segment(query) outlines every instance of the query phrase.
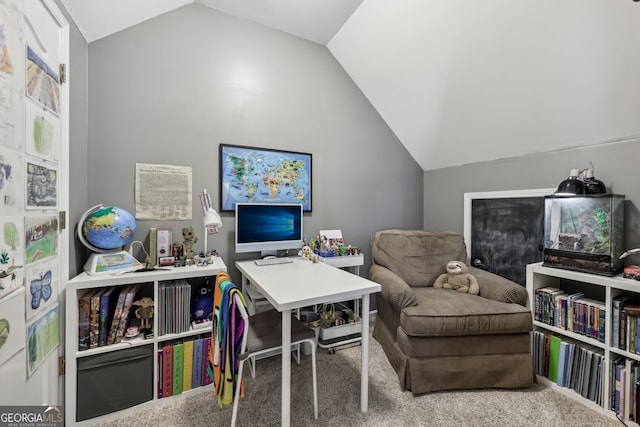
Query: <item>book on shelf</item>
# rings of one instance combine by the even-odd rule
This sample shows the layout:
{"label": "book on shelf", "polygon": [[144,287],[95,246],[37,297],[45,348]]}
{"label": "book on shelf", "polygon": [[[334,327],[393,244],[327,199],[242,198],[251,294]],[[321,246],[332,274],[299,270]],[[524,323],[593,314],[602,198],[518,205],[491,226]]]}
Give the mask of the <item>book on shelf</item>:
{"label": "book on shelf", "polygon": [[202,377],[201,384],[202,386],[210,384],[213,382],[212,378],[208,371],[209,353],[211,346],[212,341],[211,340],[211,336],[209,336],[203,339],[203,346],[202,367],[201,365],[202,373]]}
{"label": "book on shelf", "polygon": [[620,348],[620,340],[621,332],[620,328],[621,316],[621,312],[626,305],[631,301],[632,295],[624,293],[616,296],[612,298],[612,343],[611,343],[613,347]]}
{"label": "book on shelf", "polygon": [[568,353],[569,343],[565,341],[561,341],[560,346],[558,358],[558,366],[556,384],[562,387],[566,387],[566,382],[567,360],[569,355]]}
{"label": "book on shelf", "polygon": [[194,350],[192,376],[192,387],[197,387],[201,385],[202,379],[202,368],[201,370],[203,359],[203,350],[204,338],[197,338],[194,342]]}
{"label": "book on shelf", "polygon": [[114,296],[117,297],[117,287],[108,287],[100,297],[99,329],[98,346],[106,346],[109,332],[109,328],[112,319],[114,308]]}
{"label": "book on shelf", "polygon": [[194,340],[192,340],[185,341],[183,346],[184,348],[183,383],[183,392],[192,389],[192,384],[193,374],[192,376],[193,366]]}
{"label": "book on shelf", "polygon": [[172,396],[173,392],[173,346],[169,345],[165,345],[162,350],[163,350],[163,368],[162,375],[163,379],[162,396],[165,397]]}
{"label": "book on shelf", "polygon": [[100,307],[101,295],[104,294],[107,289],[106,288],[102,288],[97,290],[91,295],[90,300],[90,344],[89,348],[97,348],[99,345],[100,317]]}
{"label": "book on shelf", "polygon": [[114,342],[117,343],[121,342],[123,338],[128,325],[130,316],[132,312],[131,310],[135,297],[141,286],[140,284],[135,284],[130,287],[127,292],[125,298]]}
{"label": "book on shelf", "polygon": [[160,399],[163,397],[163,369],[164,371],[163,362],[163,350],[160,346],[157,351],[157,382],[156,386],[157,390],[157,398]]}
{"label": "book on shelf", "polygon": [[87,350],[90,346],[90,300],[91,296],[95,291],[95,289],[88,289],[81,294],[78,301],[78,350]]}
{"label": "book on shelf", "polygon": [[557,383],[558,370],[558,366],[560,347],[561,339],[553,334],[550,338],[549,359],[549,363],[548,376],[549,380]]}
{"label": "book on shelf", "polygon": [[116,333],[118,329],[123,308],[124,303],[127,293],[131,286],[125,286],[120,288],[117,301],[115,307],[107,342],[107,345],[111,345],[115,343]]}
{"label": "book on shelf", "polygon": [[177,344],[173,345],[173,367],[172,394],[177,395],[182,393],[183,389],[183,381],[184,359],[184,347],[182,342]]}

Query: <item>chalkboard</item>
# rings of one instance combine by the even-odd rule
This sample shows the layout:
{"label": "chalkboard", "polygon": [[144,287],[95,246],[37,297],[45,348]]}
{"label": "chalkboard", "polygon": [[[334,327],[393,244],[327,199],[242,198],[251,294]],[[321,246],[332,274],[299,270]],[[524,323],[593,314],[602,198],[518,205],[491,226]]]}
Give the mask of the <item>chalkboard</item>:
{"label": "chalkboard", "polygon": [[491,272],[498,274],[524,286],[526,279],[526,264],[542,261],[542,241],[544,233],[544,199],[539,197],[532,198],[478,199],[472,201],[471,250],[471,264],[475,266],[479,259],[481,266]]}
{"label": "chalkboard", "polygon": [[542,261],[542,245],[544,233],[544,196],[553,193],[554,188],[474,193],[465,193],[464,208],[464,234],[467,247],[468,263],[509,279],[523,286],[526,286],[526,265]]}

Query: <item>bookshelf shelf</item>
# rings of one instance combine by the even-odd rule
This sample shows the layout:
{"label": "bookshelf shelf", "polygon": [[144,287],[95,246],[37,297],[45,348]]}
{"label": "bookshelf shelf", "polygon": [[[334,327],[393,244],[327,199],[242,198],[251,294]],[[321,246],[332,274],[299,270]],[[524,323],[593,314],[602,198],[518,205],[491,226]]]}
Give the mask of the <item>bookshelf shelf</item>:
{"label": "bookshelf shelf", "polygon": [[[188,320],[188,329],[180,333],[154,334],[145,338],[140,335],[134,338],[124,338],[118,343],[80,350],[80,301],[82,296],[102,289],[115,287],[120,290],[132,285],[140,285],[136,294],[136,298],[147,296],[154,299],[153,331],[160,331],[160,318],[164,312],[159,305],[161,288],[166,282],[184,279],[196,279],[211,278],[211,284],[219,272],[226,271],[226,266],[221,258],[217,257],[214,262],[205,267],[187,266],[147,272],[110,275],[92,276],[82,273],[67,282],[65,300],[66,304],[65,343],[65,425],[92,425],[98,422],[125,414],[133,408],[155,404],[160,400],[179,398],[182,394],[162,399],[158,396],[160,357],[164,347],[178,340],[193,340],[199,335],[211,334],[211,324],[194,328]],[[112,402],[104,402],[105,410],[98,410],[98,414],[87,417],[81,398],[95,388],[97,398],[92,400],[99,400],[104,393],[105,384],[92,385],[90,380],[91,369],[109,364],[113,366],[106,376],[120,376],[117,381],[123,382],[140,371],[146,371],[146,377],[141,376],[132,382],[132,387],[113,381],[122,393],[128,393],[130,388],[144,389],[144,398],[133,398],[137,402],[113,409],[109,409]],[[206,390],[206,386],[197,386],[183,393],[193,393],[197,388]],[[146,356],[130,355],[131,351],[147,354]],[[138,360],[144,360],[142,369],[136,364]],[[112,361],[96,363],[100,358]],[[172,312],[171,317],[178,317]],[[124,373],[128,369],[133,372]]]}
{"label": "bookshelf shelf", "polygon": [[[620,395],[620,380],[616,381],[615,374],[615,365],[621,363],[628,368],[634,362],[640,362],[640,355],[618,347],[618,342],[623,334],[618,331],[621,326],[619,318],[620,309],[614,311],[614,301],[624,294],[635,296],[640,302],[640,282],[620,276],[612,277],[543,266],[541,263],[527,265],[526,278],[526,285],[528,296],[528,303],[534,317],[532,339],[532,349],[534,357],[536,372],[540,383],[552,387],[566,395],[582,402],[587,406],[615,419],[616,392]],[[543,349],[544,334],[552,341],[551,336],[559,337],[565,348],[573,347],[573,353],[566,349],[566,354],[587,353],[591,353],[594,361],[591,372],[582,374],[590,381],[595,371],[596,374],[595,393],[585,396],[570,385],[560,386],[560,373],[556,382],[540,372],[543,366],[548,371],[552,351],[548,346]],[[590,332],[594,337],[573,331],[578,323],[583,327],[587,318],[578,316],[578,312],[593,319]],[[628,410],[621,417],[629,426],[639,426]],[[574,306],[567,301],[569,296],[577,293],[583,293],[583,299]],[[569,369],[569,376],[573,370],[567,367],[572,364],[574,369],[578,364],[576,358],[568,357],[564,370]],[[565,381],[575,383],[572,377],[564,376]],[[631,386],[626,394],[633,396],[633,390]],[[627,407],[631,407],[632,399],[627,399]],[[599,370],[592,370],[595,363]],[[583,368],[575,372],[587,371]],[[640,412],[635,417],[640,418]]]}

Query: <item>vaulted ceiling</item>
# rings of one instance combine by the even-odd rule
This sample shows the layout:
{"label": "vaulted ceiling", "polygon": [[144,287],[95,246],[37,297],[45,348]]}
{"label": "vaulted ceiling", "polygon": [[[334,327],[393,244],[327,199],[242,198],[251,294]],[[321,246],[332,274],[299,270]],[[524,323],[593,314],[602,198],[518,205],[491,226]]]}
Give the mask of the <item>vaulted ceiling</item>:
{"label": "vaulted ceiling", "polygon": [[184,5],[197,3],[325,45],[336,58],[423,169],[428,170],[590,145],[615,142],[640,135],[640,6],[630,0],[541,0],[537,1],[513,0],[289,0],[61,0],[89,43]]}

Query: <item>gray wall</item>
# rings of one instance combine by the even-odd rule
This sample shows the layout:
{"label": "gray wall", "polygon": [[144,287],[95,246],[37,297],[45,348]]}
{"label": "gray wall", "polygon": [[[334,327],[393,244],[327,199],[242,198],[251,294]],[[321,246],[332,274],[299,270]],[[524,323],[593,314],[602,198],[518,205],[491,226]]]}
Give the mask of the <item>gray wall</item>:
{"label": "gray wall", "polygon": [[[557,187],[559,183],[567,177],[571,168],[583,169],[593,164],[596,178],[604,182],[608,190],[616,194],[625,195],[625,244],[627,248],[635,248],[640,246],[640,215],[638,208],[640,201],[640,187],[638,177],[638,159],[640,159],[640,140],[636,139],[621,142],[605,144],[599,146],[560,151],[511,159],[429,171],[424,173],[424,228],[463,232],[463,205],[464,193],[471,192],[514,190]],[[640,256],[631,256],[626,261],[637,264],[640,260]]]}
{"label": "gray wall", "polygon": [[[305,235],[311,239],[319,229],[341,228],[347,242],[362,247],[368,252],[370,238],[376,230],[386,228],[422,228],[422,171],[377,113],[325,47],[257,24],[235,18],[195,3],[158,17],[89,45],[89,98],[88,199],[84,209],[99,203],[119,206],[134,213],[134,179],[136,163],[154,163],[193,167],[193,221],[183,222],[138,221],[136,240],[147,240],[150,226],[171,227],[177,233],[186,225],[193,225],[201,238],[202,215],[197,195],[205,187],[212,195],[214,207],[218,208],[218,145],[224,143],[313,153],[313,212],[305,215]],[[252,254],[236,255],[233,248],[234,218],[232,213],[223,213],[224,226],[219,234],[210,238],[209,247],[220,251],[235,281],[240,279],[233,261],[256,256]],[[203,248],[200,240],[195,248]]]}

